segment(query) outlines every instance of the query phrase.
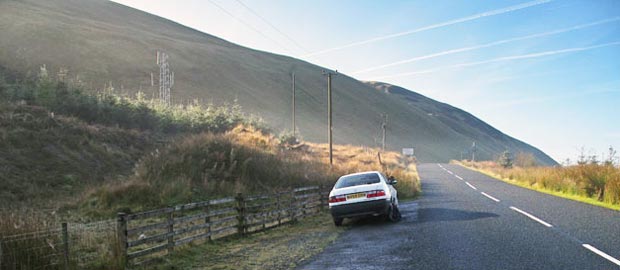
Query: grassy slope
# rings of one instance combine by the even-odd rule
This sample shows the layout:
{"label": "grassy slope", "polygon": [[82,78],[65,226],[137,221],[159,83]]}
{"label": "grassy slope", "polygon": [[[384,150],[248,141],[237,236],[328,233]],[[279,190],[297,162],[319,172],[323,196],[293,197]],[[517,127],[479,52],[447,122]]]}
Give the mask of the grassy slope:
{"label": "grassy slope", "polygon": [[[165,50],[171,57],[171,63],[176,75],[176,86],[172,95],[176,101],[199,99],[219,103],[237,98],[246,111],[263,116],[271,126],[278,130],[288,127],[290,104],[290,72],[295,71],[300,92],[297,105],[298,127],[304,138],[310,141],[321,142],[325,140],[325,79],[321,74],[323,68],[292,58],[248,49],[160,18],[107,1],[89,0],[11,1],[5,0],[0,2],[0,63],[22,72],[37,71],[40,64],[47,64],[53,74],[60,67],[69,68],[72,79],[77,76],[93,88],[102,88],[105,82],[113,81],[117,89],[122,88],[129,92],[141,89],[151,95],[150,72],[156,72],[155,55],[156,50]],[[456,157],[475,140],[479,141],[487,137],[484,130],[473,129],[471,134],[460,133],[454,125],[467,129],[469,124],[457,121],[450,124],[438,121],[419,108],[411,106],[396,96],[386,94],[343,74],[334,79],[334,126],[336,143],[375,146],[380,134],[380,113],[390,114],[388,148],[394,150],[414,145],[421,161],[447,161]],[[481,143],[481,156],[492,157],[497,149],[505,149],[502,141],[490,140]],[[533,150],[528,147],[517,145],[523,151]],[[432,107],[438,105],[430,101],[427,105]]]}
{"label": "grassy slope", "polygon": [[11,207],[11,204],[37,204],[49,207],[72,200],[87,186],[98,186],[105,181],[130,173],[135,161],[154,145],[155,137],[146,132],[95,125],[90,125],[78,119],[59,115],[53,115],[45,108],[25,105],[19,106],[0,103],[0,163],[2,170],[0,177],[0,201],[4,207]]}
{"label": "grassy slope", "polygon": [[[37,81],[6,85],[0,81],[0,166],[6,174],[2,174],[0,203],[7,209],[0,209],[0,237],[57,228],[59,221],[100,218],[108,219],[121,210],[146,210],[169,205],[232,195],[239,191],[247,194],[268,193],[280,189],[318,184],[332,185],[339,175],[360,170],[381,170],[394,175],[401,181],[397,188],[401,197],[414,196],[419,192],[419,183],[413,160],[405,159],[395,152],[383,152],[381,165],[376,157],[377,149],[335,145],[335,166],[331,170],[326,162],[326,144],[310,144],[293,147],[282,146],[279,139],[261,129],[245,126],[234,126],[241,123],[253,123],[237,110],[213,107],[163,107],[149,102],[108,95],[96,97],[85,95],[61,83],[41,79]],[[318,252],[320,247],[336,236],[332,233],[324,234],[327,223],[323,221],[315,227],[303,225],[304,231],[314,231],[310,236],[301,237],[297,235],[284,237],[273,244],[279,246],[282,241],[298,241],[297,251],[279,259],[278,264],[306,258],[310,252]],[[29,249],[45,240],[37,238],[20,246],[18,264],[24,266],[50,263],[50,257],[33,255],[41,261],[32,261]],[[101,259],[92,262],[113,261],[112,238],[101,240]],[[29,97],[26,101],[9,102],[17,92]],[[278,254],[266,254],[255,263],[261,264]],[[172,133],[167,133],[168,125],[177,126]],[[247,248],[247,241],[236,246]],[[142,124],[137,119],[151,119]],[[40,254],[51,252],[47,247]],[[57,205],[65,205],[59,212]],[[19,208],[12,202],[20,202]],[[70,117],[59,112],[75,116]]]}
{"label": "grassy slope", "polygon": [[328,166],[327,145],[309,143],[294,150],[287,150],[279,145],[279,140],[272,135],[254,129],[240,126],[224,134],[212,134],[206,133],[187,136],[169,144],[158,151],[146,155],[136,164],[135,173],[121,184],[116,183],[92,190],[86,197],[85,201],[76,207],[80,212],[89,216],[111,216],[120,209],[136,212],[171,205],[203,200],[209,198],[232,196],[237,193],[252,194],[270,193],[292,187],[315,185],[332,186],[339,176],[348,173],[371,170],[379,170],[395,176],[400,182],[397,187],[401,198],[415,198],[421,189],[414,161],[401,158],[397,152],[386,152],[382,154],[383,165],[379,164],[377,156],[378,149],[368,149],[351,146],[335,145],[334,157],[335,161],[332,169]]}

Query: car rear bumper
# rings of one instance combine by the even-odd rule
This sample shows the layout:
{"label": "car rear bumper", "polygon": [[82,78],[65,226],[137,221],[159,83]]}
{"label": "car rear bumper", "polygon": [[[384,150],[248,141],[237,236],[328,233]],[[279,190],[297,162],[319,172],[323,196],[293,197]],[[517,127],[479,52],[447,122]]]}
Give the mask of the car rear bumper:
{"label": "car rear bumper", "polygon": [[389,211],[390,200],[380,199],[378,200],[368,201],[355,203],[330,206],[331,215],[335,218],[345,218],[358,216],[377,215],[385,214]]}

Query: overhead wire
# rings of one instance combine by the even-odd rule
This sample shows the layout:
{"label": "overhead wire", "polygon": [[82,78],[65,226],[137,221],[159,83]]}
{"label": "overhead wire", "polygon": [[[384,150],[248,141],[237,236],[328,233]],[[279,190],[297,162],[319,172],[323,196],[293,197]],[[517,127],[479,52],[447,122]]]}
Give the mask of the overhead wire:
{"label": "overhead wire", "polygon": [[309,50],[307,49],[283,31],[270,22],[265,18],[255,11],[240,0],[234,0],[246,9],[255,16],[271,27],[273,29],[279,33],[288,40],[303,51],[308,54]]}
{"label": "overhead wire", "polygon": [[235,20],[252,30],[254,31],[263,37],[271,41],[289,53],[292,53],[292,51],[282,44],[274,39],[270,37],[251,25],[242,20],[230,12],[220,5],[218,4],[213,0],[208,0],[209,2],[215,6]]}

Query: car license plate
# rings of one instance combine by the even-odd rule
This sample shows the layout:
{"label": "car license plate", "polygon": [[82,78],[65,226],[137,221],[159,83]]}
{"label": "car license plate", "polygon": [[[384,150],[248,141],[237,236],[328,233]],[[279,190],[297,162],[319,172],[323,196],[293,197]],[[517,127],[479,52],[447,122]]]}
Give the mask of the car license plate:
{"label": "car license plate", "polygon": [[354,199],[362,198],[366,196],[366,194],[364,193],[354,193],[356,194],[351,194],[347,195],[347,200]]}

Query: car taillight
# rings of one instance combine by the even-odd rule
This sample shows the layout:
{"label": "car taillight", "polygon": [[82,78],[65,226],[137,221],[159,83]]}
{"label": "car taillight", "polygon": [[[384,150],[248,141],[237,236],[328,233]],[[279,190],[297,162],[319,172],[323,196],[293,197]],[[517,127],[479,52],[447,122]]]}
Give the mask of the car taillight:
{"label": "car taillight", "polygon": [[367,192],[367,198],[372,198],[385,196],[386,194],[384,190],[373,190],[375,191],[371,191]]}
{"label": "car taillight", "polygon": [[330,197],[328,202],[331,203],[343,202],[346,201],[346,196],[344,195],[337,195],[339,196],[334,196]]}

